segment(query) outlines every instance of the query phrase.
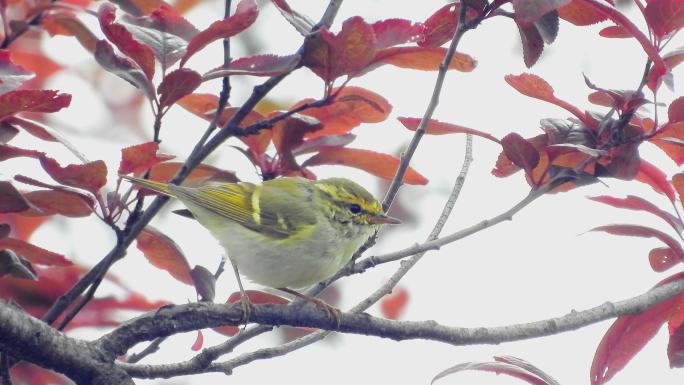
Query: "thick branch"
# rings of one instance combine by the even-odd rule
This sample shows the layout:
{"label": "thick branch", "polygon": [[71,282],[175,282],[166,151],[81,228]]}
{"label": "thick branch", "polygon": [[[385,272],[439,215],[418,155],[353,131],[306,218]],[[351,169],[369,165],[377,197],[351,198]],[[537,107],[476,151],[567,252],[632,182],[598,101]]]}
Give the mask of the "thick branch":
{"label": "thick branch", "polygon": [[92,344],[66,336],[62,333],[28,314],[19,308],[5,301],[0,301],[0,351],[10,355],[14,358],[31,362],[39,366],[63,373],[73,380],[78,384],[107,385],[133,384],[131,378],[122,370],[113,364],[115,356],[107,353]]}
{"label": "thick branch", "polygon": [[[623,315],[639,313],[658,303],[684,293],[684,281],[677,281],[653,289],[643,294],[623,301],[608,303],[583,311],[573,311],[563,316],[527,323],[493,327],[479,327],[469,328],[444,326],[432,321],[395,321],[371,316],[364,313],[342,313],[339,318],[339,327],[328,312],[311,305],[299,307],[280,305],[255,305],[250,315],[252,321],[265,324],[323,328],[342,332],[387,338],[399,341],[414,339],[431,340],[456,345],[495,344],[542,337],[579,329],[596,323]],[[167,308],[132,321],[98,340],[96,345],[111,353],[121,354],[140,341],[203,328],[230,325],[239,325],[243,316],[241,306],[221,304],[196,303]],[[169,372],[174,365],[159,366],[120,364],[131,376],[149,378],[212,371],[230,372],[231,368],[224,364],[211,364],[204,369]]]}

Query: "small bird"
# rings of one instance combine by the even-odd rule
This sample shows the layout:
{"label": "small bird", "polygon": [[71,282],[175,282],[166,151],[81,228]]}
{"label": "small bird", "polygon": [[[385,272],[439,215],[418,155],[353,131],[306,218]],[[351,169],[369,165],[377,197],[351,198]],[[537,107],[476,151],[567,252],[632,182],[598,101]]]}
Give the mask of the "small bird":
{"label": "small bird", "polygon": [[[348,262],[352,256],[374,233],[383,224],[400,224],[400,220],[384,214],[380,203],[365,189],[353,181],[343,178],[333,178],[314,181],[298,177],[286,177],[264,181],[260,186],[248,182],[228,183],[210,183],[197,187],[188,187],[157,182],[130,176],[120,176],[136,185],[180,200],[200,223],[209,230],[225,249],[235,268],[242,274],[257,284],[278,289],[295,289],[307,287],[332,276]],[[295,290],[284,290],[291,293]]]}

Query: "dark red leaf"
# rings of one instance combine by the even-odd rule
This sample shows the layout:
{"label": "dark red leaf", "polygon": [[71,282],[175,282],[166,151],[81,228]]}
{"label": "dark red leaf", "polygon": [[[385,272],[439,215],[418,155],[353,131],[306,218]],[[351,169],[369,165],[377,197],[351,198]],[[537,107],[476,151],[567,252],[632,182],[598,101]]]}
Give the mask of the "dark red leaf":
{"label": "dark red leaf", "polygon": [[672,185],[676,191],[682,205],[684,205],[684,173],[679,173],[672,176]]}
{"label": "dark red leaf", "polygon": [[147,170],[157,164],[174,158],[173,156],[161,154],[157,154],[159,144],[154,142],[145,143],[125,148],[121,150],[122,156],[118,171],[118,174],[137,174]]}
{"label": "dark red leaf", "polygon": [[[361,169],[386,180],[391,180],[394,176],[399,165],[399,158],[390,155],[367,150],[347,148],[343,147],[332,147],[323,149],[317,154],[305,161],[302,165],[305,167],[326,164],[336,164]],[[409,166],[404,177],[404,183],[422,185],[427,184],[428,180],[423,176]]]}
{"label": "dark red leaf", "polygon": [[0,124],[0,144],[6,144],[12,139],[19,133],[19,129],[18,129],[13,125],[3,120]]}
{"label": "dark red leaf", "polygon": [[10,117],[6,119],[5,118],[4,122],[20,127],[30,134],[36,137],[46,141],[56,142],[60,140],[52,134],[49,129],[39,123],[25,119],[20,118],[16,117]]}
{"label": "dark red leaf", "polygon": [[130,83],[130,84],[144,92],[149,99],[154,99],[154,93],[152,84],[145,74],[137,65],[127,58],[119,56],[115,54],[111,45],[106,40],[100,40],[96,43],[95,54],[95,59],[104,69],[116,75]]}
{"label": "dark red leaf", "polygon": [[163,109],[172,105],[181,98],[193,92],[202,82],[202,77],[196,72],[192,70],[184,68],[180,68],[167,74],[163,79],[156,92],[160,95],[160,108]]}
{"label": "dark red leaf", "polygon": [[645,160],[641,159],[639,169],[634,179],[649,185],[657,192],[666,195],[673,203],[675,200],[675,193],[674,189],[668,180],[664,172],[654,165]]}
{"label": "dark red leaf", "polygon": [[614,26],[609,26],[602,29],[599,33],[600,36],[608,38],[629,38],[633,36],[626,30],[622,27],[617,25],[612,25]]}
{"label": "dark red leaf", "polygon": [[235,13],[226,19],[216,21],[210,25],[210,27],[196,35],[190,42],[187,48],[186,54],[182,58],[180,62],[181,67],[185,64],[190,57],[209,44],[217,40],[233,36],[241,32],[250,26],[255,21],[258,14],[258,8],[254,0],[242,0],[237,6]]}
{"label": "dark red leaf", "polygon": [[525,24],[521,23],[516,20],[522,44],[523,52],[523,57],[525,65],[529,68],[535,64],[541,55],[544,47],[544,42],[540,33],[534,23]]}
{"label": "dark red leaf", "polygon": [[[487,133],[461,126],[448,123],[444,123],[430,118],[425,128],[425,133],[431,135],[460,134],[470,134],[490,140],[497,143],[500,143],[499,139]],[[420,118],[413,118],[399,117],[398,120],[409,130],[414,131],[417,129],[421,120]]]}
{"label": "dark red leaf", "polygon": [[[330,104],[321,107],[304,110],[301,114],[313,117],[324,125],[323,129],[307,134],[306,138],[345,134],[362,123],[376,123],[384,121],[392,111],[392,107],[387,100],[378,94],[363,88],[349,86],[340,91],[336,88],[332,90],[333,94],[339,91],[335,100]],[[307,103],[314,102],[314,99],[305,99],[289,108],[296,108]]]}
{"label": "dark red leaf", "polygon": [[393,46],[417,41],[422,39],[425,26],[420,23],[414,23],[408,20],[402,19],[389,19],[377,22],[371,25],[372,26],[376,39],[376,48],[381,49]]}
{"label": "dark red leaf", "polygon": [[190,273],[191,269],[187,260],[178,246],[172,239],[150,226],[148,226],[137,236],[137,247],[145,256],[150,263],[156,267],[168,272],[177,280],[188,285],[193,285],[193,281]]}
{"label": "dark red leaf", "polygon": [[451,3],[443,6],[433,14],[423,23],[425,27],[424,36],[418,43],[419,46],[426,47],[438,47],[451,40],[456,30],[458,20],[458,16],[460,12],[460,3]]}
{"label": "dark red leaf", "polygon": [[610,196],[603,196],[589,197],[589,199],[615,207],[620,208],[641,211],[646,211],[659,217],[669,224],[675,231],[680,232],[682,231],[683,226],[680,220],[675,216],[661,209],[644,199],[636,196],[629,195],[625,198],[618,198]]}
{"label": "dark red leaf", "polygon": [[660,39],[680,29],[684,26],[684,3],[680,0],[650,0],[646,5],[644,12],[645,17],[649,26],[659,40]]}
{"label": "dark red leaf", "polygon": [[33,73],[27,71],[23,68],[12,61],[10,51],[6,50],[0,50],[0,78],[2,81],[0,84],[0,94],[3,94],[9,91],[11,91],[21,86],[26,81],[34,77]]}
{"label": "dark red leaf", "polygon": [[44,155],[44,153],[37,151],[24,149],[4,144],[0,144],[0,161],[2,161],[13,158],[18,157],[27,157],[34,158],[38,159]]}
{"label": "dark red leaf", "polygon": [[597,227],[589,231],[603,231],[611,234],[618,235],[628,236],[649,238],[653,237],[658,239],[664,243],[675,253],[674,256],[680,262],[684,257],[684,251],[678,241],[666,234],[658,230],[643,226],[638,225],[616,224],[614,225],[606,225]]}
{"label": "dark red leaf", "polygon": [[540,156],[538,151],[532,144],[517,133],[511,133],[502,138],[501,142],[505,155],[512,163],[526,171],[526,173],[531,174],[532,170],[537,166],[540,160]]}
{"label": "dark red leaf", "polygon": [[658,133],[649,140],[652,143],[658,147],[678,165],[684,164],[684,121],[680,121],[672,123],[670,121],[658,129]]}
{"label": "dark red leaf", "polygon": [[6,213],[21,212],[27,210],[31,207],[29,203],[15,187],[8,181],[0,181],[0,213]]}
{"label": "dark red leaf", "polygon": [[[679,368],[684,367],[684,325],[679,325],[675,330],[671,330],[669,339],[668,344],[667,352],[671,369],[672,368]],[[681,306],[678,310],[680,314],[682,311]]]}
{"label": "dark red leaf", "polygon": [[275,76],[290,72],[296,68],[300,60],[300,55],[295,55],[281,56],[266,54],[268,55],[258,55],[244,58],[240,58],[233,61],[226,67],[219,67],[210,71],[203,75],[203,80],[208,80],[233,75],[268,76]]}
{"label": "dark red leaf", "polygon": [[527,25],[531,24],[546,14],[555,10],[569,3],[570,0],[512,0],[512,4],[515,12],[515,19],[523,25]]}
{"label": "dark red leaf", "polygon": [[320,130],[323,126],[319,121],[314,118],[298,114],[295,114],[287,118],[276,123],[272,129],[272,140],[279,157],[280,165],[285,169],[282,171],[296,171],[300,168],[295,159],[292,151],[298,147],[303,143],[306,134]]}
{"label": "dark red leaf", "polygon": [[684,121],[684,97],[680,97],[671,102],[668,108],[668,117],[670,123],[675,122]]}
{"label": "dark red leaf", "polygon": [[38,210],[32,210],[24,215],[36,215],[41,216],[59,214],[69,217],[82,217],[90,215],[93,211],[93,204],[91,199],[75,192],[71,192],[55,190],[39,190],[26,193],[23,196]]}
{"label": "dark red leaf", "polygon": [[[595,353],[590,372],[591,385],[599,385],[604,384],[627,365],[632,358],[653,338],[672,312],[672,309],[680,304],[684,295],[680,295],[651,307],[640,314],[621,316],[613,323],[602,339]],[[680,272],[662,281],[656,286],[660,286],[666,283],[681,279],[684,274]]]}
{"label": "dark red leaf", "polygon": [[678,48],[664,55],[663,56],[663,60],[669,69],[673,69],[674,68],[684,61],[684,49]]}
{"label": "dark red leaf", "polygon": [[15,277],[21,279],[27,279],[35,281],[38,279],[35,271],[30,262],[10,250],[4,249],[6,250],[0,250],[0,278],[5,275]]}
{"label": "dark red leaf", "polygon": [[207,269],[200,265],[196,265],[190,272],[191,277],[198,296],[201,301],[206,301],[213,302],[215,296],[216,276]]}
{"label": "dark red leaf", "polygon": [[107,3],[103,3],[98,10],[98,17],[101,28],[108,40],[115,44],[118,49],[134,61],[142,70],[148,80],[152,80],[155,70],[155,61],[154,54],[151,48],[136,40],[128,30],[122,25],[114,22],[115,18],[116,8],[111,4]]}
{"label": "dark red leaf", "polygon": [[68,106],[71,100],[71,95],[57,92],[52,90],[15,90],[0,95],[0,119],[21,112],[56,112]]}
{"label": "dark red leaf", "polygon": [[63,167],[55,160],[46,156],[41,156],[40,161],[43,168],[54,180],[62,184],[83,189],[91,192],[95,194],[106,184],[107,170],[105,163],[101,160],[91,162],[84,164],[71,164]]}
{"label": "dark red leaf", "polygon": [[175,8],[165,3],[161,2],[149,15],[150,22],[146,25],[154,29],[180,37],[186,41],[192,40],[199,32],[192,24],[182,17],[182,12]]}
{"label": "dark red leaf", "polygon": [[387,295],[381,299],[380,306],[381,312],[384,317],[389,319],[396,320],[404,312],[409,300],[409,295],[407,290],[402,287],[395,287],[391,294]]}
{"label": "dark red leaf", "polygon": [[27,242],[17,239],[7,237],[9,238],[0,239],[0,249],[9,249],[25,258],[32,263],[35,264],[51,266],[69,266],[73,263],[67,259],[62,255],[46,250]]}

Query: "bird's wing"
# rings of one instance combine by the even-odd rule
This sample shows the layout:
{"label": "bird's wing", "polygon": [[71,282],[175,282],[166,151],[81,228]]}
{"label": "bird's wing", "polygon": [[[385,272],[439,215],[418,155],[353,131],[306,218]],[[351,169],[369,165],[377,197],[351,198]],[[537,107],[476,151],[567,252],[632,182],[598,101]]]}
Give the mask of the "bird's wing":
{"label": "bird's wing", "polygon": [[270,183],[275,181],[264,182],[269,184],[268,188],[244,182],[233,184],[210,184],[197,188],[188,188],[180,186],[172,186],[176,196],[183,201],[199,207],[238,223],[254,231],[278,238],[285,238],[297,234],[301,227],[315,223],[315,217],[307,205],[311,203],[300,190],[282,182]]}

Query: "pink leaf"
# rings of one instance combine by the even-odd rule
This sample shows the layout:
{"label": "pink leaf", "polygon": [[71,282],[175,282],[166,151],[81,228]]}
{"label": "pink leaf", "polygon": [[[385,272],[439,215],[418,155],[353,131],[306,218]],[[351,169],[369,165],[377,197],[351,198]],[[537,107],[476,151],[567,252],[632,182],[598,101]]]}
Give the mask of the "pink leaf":
{"label": "pink leaf", "polygon": [[181,98],[193,92],[202,83],[202,77],[196,72],[192,70],[184,68],[180,68],[166,75],[159,86],[157,92],[160,96],[160,108],[163,109],[172,105]]}

